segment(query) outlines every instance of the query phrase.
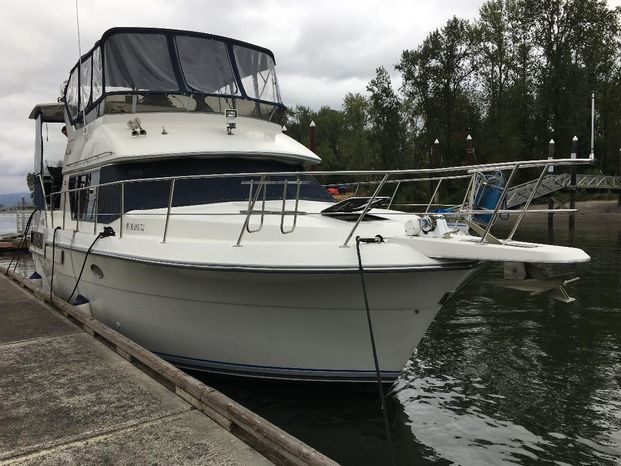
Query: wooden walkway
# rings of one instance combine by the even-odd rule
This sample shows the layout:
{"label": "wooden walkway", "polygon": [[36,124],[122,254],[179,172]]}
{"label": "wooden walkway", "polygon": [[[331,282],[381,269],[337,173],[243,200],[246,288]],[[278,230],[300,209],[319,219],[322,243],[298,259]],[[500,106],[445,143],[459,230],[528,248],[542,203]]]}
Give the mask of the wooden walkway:
{"label": "wooden walkway", "polygon": [[53,308],[32,295],[46,296],[31,283],[16,275],[11,279],[0,269],[0,464],[80,465],[85,464],[199,464],[203,465],[336,464],[327,458],[216,391],[189,376],[71,306],[61,302]]}

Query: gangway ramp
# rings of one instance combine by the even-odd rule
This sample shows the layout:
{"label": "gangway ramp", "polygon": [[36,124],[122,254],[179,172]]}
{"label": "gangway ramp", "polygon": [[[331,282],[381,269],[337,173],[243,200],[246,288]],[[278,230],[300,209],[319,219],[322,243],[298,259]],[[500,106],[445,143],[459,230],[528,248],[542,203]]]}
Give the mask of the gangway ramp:
{"label": "gangway ramp", "polygon": [[[581,174],[576,174],[576,189],[611,190],[621,190],[621,176],[612,176]],[[533,199],[549,195],[555,192],[570,188],[571,186],[571,175],[568,173],[555,175],[548,175],[544,177]],[[532,191],[537,184],[537,180],[533,180],[510,188],[507,192],[506,208],[512,208],[521,205],[527,202]]]}

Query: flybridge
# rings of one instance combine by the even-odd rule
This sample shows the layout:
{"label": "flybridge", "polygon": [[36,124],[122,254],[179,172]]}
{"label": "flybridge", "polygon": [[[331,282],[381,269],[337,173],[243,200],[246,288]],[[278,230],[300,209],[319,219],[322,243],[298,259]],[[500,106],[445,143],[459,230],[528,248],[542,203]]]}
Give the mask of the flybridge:
{"label": "flybridge", "polygon": [[276,77],[274,55],[267,49],[228,38],[195,32],[153,28],[114,28],[107,31],[95,45],[73,68],[64,89],[63,97],[71,125],[81,126],[106,113],[126,113],[168,111],[224,112],[227,108],[236,108],[240,115],[272,120],[276,114],[284,109],[280,96]]}

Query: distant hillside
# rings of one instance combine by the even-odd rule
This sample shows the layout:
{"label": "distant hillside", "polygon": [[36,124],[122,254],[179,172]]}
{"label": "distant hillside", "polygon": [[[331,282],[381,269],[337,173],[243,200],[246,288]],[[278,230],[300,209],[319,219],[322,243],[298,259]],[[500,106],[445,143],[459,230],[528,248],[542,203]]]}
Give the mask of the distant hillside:
{"label": "distant hillside", "polygon": [[31,201],[31,197],[29,192],[23,192],[21,193],[16,193],[0,194],[0,205],[3,205],[5,207],[12,207],[17,205],[21,203],[22,196],[28,205]]}

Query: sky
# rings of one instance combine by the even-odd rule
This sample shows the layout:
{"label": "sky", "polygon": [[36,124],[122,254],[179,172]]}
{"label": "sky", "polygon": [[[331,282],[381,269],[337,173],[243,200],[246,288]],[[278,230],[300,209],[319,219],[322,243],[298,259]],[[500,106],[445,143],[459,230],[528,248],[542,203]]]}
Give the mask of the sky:
{"label": "sky", "polygon": [[[416,48],[428,33],[441,26],[452,16],[471,19],[476,17],[483,0],[393,0],[389,1],[317,0],[312,2],[299,0],[78,0],[82,53],[87,52],[106,29],[119,26],[169,27],[223,35],[263,46],[274,52],[282,98],[287,106],[304,105],[316,109],[323,105],[339,108],[346,92],[364,92],[377,67],[384,66],[398,83],[398,74],[393,70],[403,50]],[[28,171],[33,171],[34,122],[27,117],[36,103],[54,102],[60,94],[61,83],[68,78],[68,72],[78,59],[78,48],[75,0],[3,0],[0,12],[0,129],[0,194],[27,191],[25,178]],[[50,125],[44,135],[51,164],[60,159],[64,141],[59,125]],[[621,4],[621,0],[611,0],[609,4]]]}

